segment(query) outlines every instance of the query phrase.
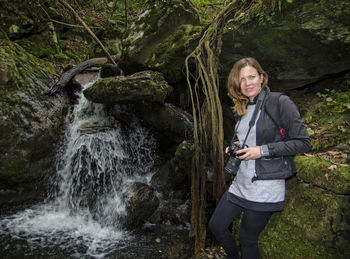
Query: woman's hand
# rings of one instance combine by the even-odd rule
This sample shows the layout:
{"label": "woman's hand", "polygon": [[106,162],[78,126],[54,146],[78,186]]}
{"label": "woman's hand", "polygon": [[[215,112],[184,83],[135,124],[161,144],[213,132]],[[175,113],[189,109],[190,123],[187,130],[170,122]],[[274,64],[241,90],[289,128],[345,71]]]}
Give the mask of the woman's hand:
{"label": "woman's hand", "polygon": [[261,158],[260,146],[254,146],[252,147],[243,148],[243,149],[237,151],[236,154],[237,154],[239,159],[244,160],[253,160]]}
{"label": "woman's hand", "polygon": [[[230,154],[228,152],[230,147],[228,147],[230,146],[226,147],[225,152],[226,154]],[[240,146],[240,142],[238,141],[234,142],[235,145]]]}

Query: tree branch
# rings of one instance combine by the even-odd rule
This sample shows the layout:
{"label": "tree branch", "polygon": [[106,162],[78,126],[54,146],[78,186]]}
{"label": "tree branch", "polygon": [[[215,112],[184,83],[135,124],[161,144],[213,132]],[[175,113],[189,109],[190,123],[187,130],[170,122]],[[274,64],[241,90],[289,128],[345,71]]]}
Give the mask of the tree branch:
{"label": "tree branch", "polygon": [[88,26],[81,18],[71,5],[69,4],[64,0],[59,0],[59,2],[69,9],[74,15],[75,17],[83,26],[94,39],[100,46],[106,55],[110,62],[114,65],[118,67],[114,60],[101,42]]}

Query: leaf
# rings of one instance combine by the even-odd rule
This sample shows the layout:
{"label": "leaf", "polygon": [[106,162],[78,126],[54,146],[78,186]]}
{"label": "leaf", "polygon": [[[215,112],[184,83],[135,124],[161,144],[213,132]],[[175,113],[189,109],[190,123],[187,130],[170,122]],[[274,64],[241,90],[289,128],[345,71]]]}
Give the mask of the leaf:
{"label": "leaf", "polygon": [[11,25],[9,29],[10,32],[13,33],[18,33],[19,29],[19,27],[18,26],[14,24],[15,25]]}
{"label": "leaf", "polygon": [[161,239],[160,238],[156,238],[155,241],[155,242],[160,243],[161,241]]}
{"label": "leaf", "polygon": [[330,97],[327,97],[326,100],[328,102],[332,102],[334,100]]}
{"label": "leaf", "polygon": [[107,4],[109,8],[113,8],[114,6],[114,2],[110,2]]}

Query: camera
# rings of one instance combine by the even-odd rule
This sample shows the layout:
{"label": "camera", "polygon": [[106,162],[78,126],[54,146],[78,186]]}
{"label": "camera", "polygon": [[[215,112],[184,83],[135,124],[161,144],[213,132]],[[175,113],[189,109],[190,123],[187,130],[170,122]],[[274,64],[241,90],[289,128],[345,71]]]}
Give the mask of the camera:
{"label": "camera", "polygon": [[[228,153],[230,157],[224,169],[228,174],[235,175],[237,174],[241,161],[238,157],[235,152],[244,148],[243,146],[240,146],[233,144],[229,147],[228,152]],[[242,155],[244,154],[239,154]]]}

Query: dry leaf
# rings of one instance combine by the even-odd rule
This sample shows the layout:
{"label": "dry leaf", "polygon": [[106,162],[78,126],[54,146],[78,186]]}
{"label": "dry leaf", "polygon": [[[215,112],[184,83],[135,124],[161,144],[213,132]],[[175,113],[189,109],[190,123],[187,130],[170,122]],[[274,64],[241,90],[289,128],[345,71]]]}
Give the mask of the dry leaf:
{"label": "dry leaf", "polygon": [[303,154],[308,157],[315,157],[315,155],[313,154],[307,153]]}
{"label": "dry leaf", "polygon": [[155,242],[160,243],[161,242],[160,238],[156,238],[155,241]]}
{"label": "dry leaf", "polygon": [[331,165],[328,169],[332,171],[337,169],[337,165]]}
{"label": "dry leaf", "polygon": [[328,129],[328,126],[324,126],[323,128],[322,126],[318,132],[320,134],[321,134]]}
{"label": "dry leaf", "polygon": [[328,151],[327,153],[334,156],[341,154],[341,152],[337,151]]}
{"label": "dry leaf", "polygon": [[346,132],[346,131],[345,127],[340,125],[339,127],[338,125],[338,129],[342,132]]}

